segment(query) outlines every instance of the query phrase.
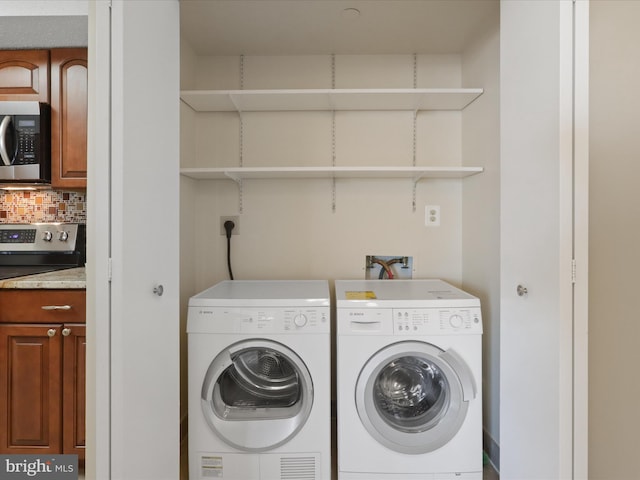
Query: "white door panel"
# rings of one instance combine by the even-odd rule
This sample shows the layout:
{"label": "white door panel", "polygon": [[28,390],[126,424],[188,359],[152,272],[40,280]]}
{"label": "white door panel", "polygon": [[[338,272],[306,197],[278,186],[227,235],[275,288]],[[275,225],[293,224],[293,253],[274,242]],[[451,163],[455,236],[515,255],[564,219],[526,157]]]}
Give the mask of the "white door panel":
{"label": "white door panel", "polygon": [[586,403],[586,399],[574,398],[574,369],[582,366],[573,364],[574,318],[572,267],[574,241],[580,243],[585,239],[574,237],[574,163],[576,143],[574,132],[574,31],[573,2],[503,1],[501,7],[501,315],[500,475],[504,479],[574,478],[573,418],[574,402]]}
{"label": "white door panel", "polygon": [[[101,323],[96,334],[96,391],[109,392],[109,400],[96,399],[96,442],[91,453],[98,465],[87,470],[87,477],[122,479],[179,479],[179,278],[178,274],[179,122],[179,9],[177,0],[158,2],[112,0],[110,9],[105,2],[98,2],[93,12],[98,32],[109,29],[109,47],[98,45],[94,68],[104,76],[94,82],[97,115],[95,131],[96,158],[110,163],[97,165],[92,181],[94,205],[88,205],[93,238],[101,237],[94,250],[96,269],[95,290],[95,319]],[[100,277],[102,265],[111,260],[111,283]],[[97,307],[106,303],[110,308],[108,315]],[[108,99],[108,109],[102,104]]]}

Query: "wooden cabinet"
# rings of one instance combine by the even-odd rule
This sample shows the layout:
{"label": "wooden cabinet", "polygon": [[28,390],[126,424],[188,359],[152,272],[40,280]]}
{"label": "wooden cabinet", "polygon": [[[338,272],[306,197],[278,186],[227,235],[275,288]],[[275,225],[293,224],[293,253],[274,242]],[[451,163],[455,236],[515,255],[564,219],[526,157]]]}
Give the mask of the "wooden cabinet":
{"label": "wooden cabinet", "polygon": [[67,324],[63,325],[62,333],[63,337],[62,386],[62,406],[63,430],[62,434],[63,446],[62,453],[77,454],[80,460],[84,459],[85,438],[85,430],[86,354],[86,328],[84,324]]}
{"label": "wooden cabinet", "polygon": [[49,102],[49,50],[6,50],[0,52],[0,101],[9,100],[16,100]]}
{"label": "wooden cabinet", "polygon": [[87,48],[51,49],[50,65],[51,69],[51,142],[52,186],[60,188],[86,188],[87,164],[87,95],[88,81]]}
{"label": "wooden cabinet", "polygon": [[51,107],[51,160],[52,170],[51,183],[53,188],[86,189],[87,163],[87,135],[88,85],[87,48],[62,48],[48,50],[10,50],[0,51],[0,100],[22,101],[31,100],[49,103]]}
{"label": "wooden cabinet", "polygon": [[3,346],[0,351],[0,454],[20,453],[24,454],[61,453],[78,454],[80,463],[84,462],[85,430],[85,365],[86,355],[85,318],[85,290],[0,290],[0,341]]}

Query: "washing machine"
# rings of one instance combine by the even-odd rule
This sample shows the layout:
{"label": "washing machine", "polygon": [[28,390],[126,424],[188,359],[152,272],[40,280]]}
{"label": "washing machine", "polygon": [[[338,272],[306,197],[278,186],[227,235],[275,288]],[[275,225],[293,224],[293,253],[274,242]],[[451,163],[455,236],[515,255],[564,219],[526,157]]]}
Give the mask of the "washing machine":
{"label": "washing machine", "polygon": [[235,281],[222,282],[192,297],[189,302],[187,327],[188,341],[188,389],[189,461],[190,479],[261,480],[299,479],[330,480],[331,430],[330,397],[331,393],[330,302],[328,283],[324,281]]}
{"label": "washing machine", "polygon": [[482,327],[480,303],[477,298],[440,280],[339,280],[335,282],[337,318],[337,357],[338,479],[398,480],[431,479],[482,480],[482,347],[481,343]]}

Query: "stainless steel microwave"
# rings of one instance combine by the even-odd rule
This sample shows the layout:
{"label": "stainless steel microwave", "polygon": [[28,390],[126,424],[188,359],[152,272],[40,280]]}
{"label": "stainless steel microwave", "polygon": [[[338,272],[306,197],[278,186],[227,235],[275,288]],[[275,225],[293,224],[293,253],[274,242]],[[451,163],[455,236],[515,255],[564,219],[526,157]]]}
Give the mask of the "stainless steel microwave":
{"label": "stainless steel microwave", "polygon": [[0,182],[4,184],[49,184],[51,180],[51,133],[50,108],[48,104],[35,101],[0,101]]}

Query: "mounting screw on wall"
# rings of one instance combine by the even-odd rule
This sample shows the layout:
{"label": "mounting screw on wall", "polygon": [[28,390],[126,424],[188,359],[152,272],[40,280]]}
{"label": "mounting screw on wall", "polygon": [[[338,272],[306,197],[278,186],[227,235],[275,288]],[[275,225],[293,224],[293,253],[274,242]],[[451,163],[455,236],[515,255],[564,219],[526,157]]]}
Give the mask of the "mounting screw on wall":
{"label": "mounting screw on wall", "polygon": [[441,217],[440,212],[440,205],[425,205],[425,226],[430,227],[435,227],[440,226]]}
{"label": "mounting screw on wall", "polygon": [[226,236],[226,232],[225,227],[224,225],[226,221],[230,221],[234,222],[234,227],[232,231],[232,235],[237,235],[240,233],[239,230],[239,216],[221,216],[220,219],[220,235],[222,235]]}

